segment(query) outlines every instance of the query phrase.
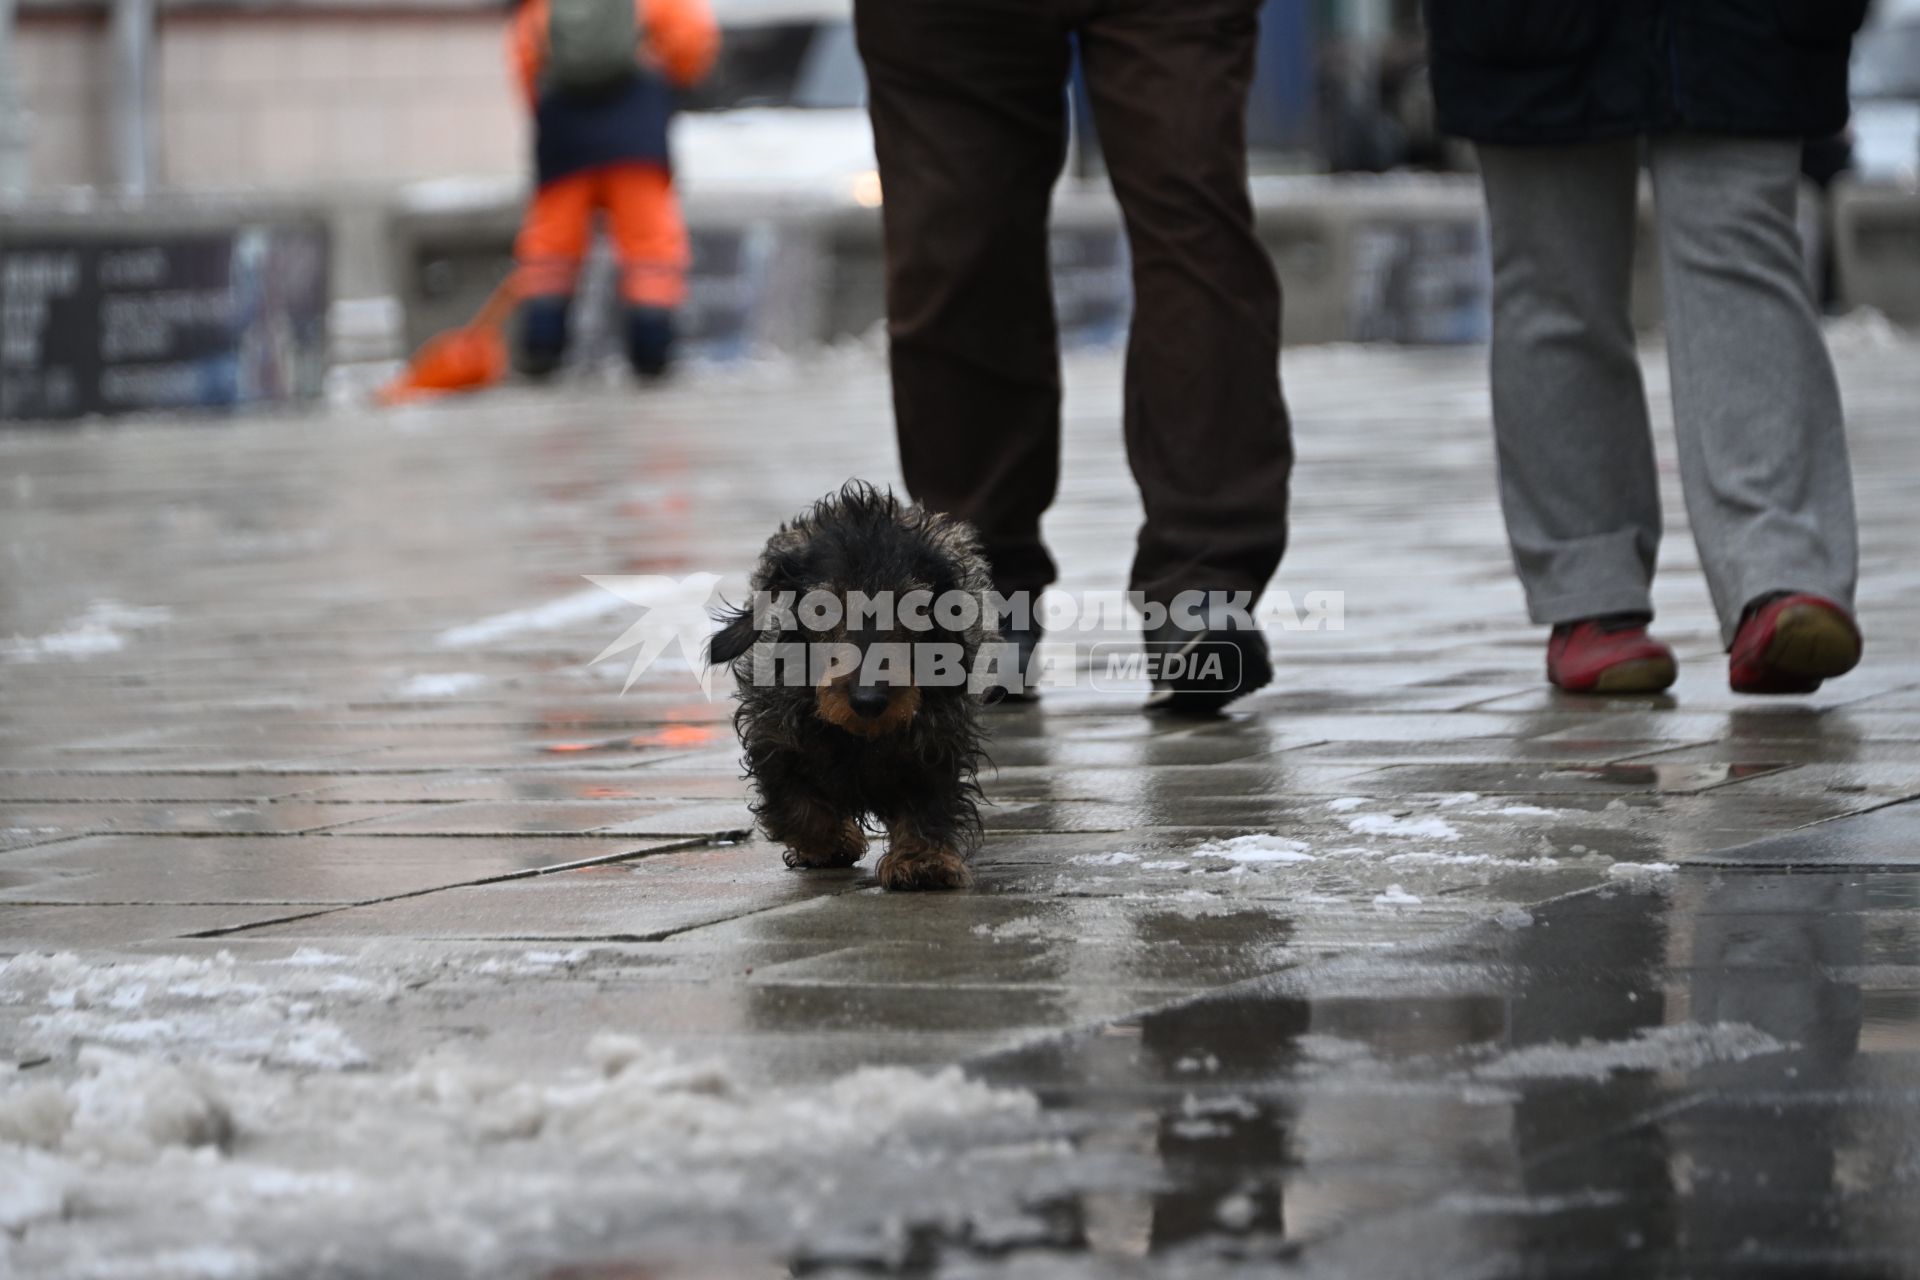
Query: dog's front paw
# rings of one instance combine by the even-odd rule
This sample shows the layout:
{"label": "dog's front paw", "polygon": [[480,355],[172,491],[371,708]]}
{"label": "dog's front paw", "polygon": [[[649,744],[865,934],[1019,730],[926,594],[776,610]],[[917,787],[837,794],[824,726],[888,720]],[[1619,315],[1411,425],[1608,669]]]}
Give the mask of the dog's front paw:
{"label": "dog's front paw", "polygon": [[916,841],[903,841],[896,838],[888,852],[880,859],[876,871],[879,883],[884,889],[906,891],[964,889],[971,881],[971,872],[964,858],[950,847]]}
{"label": "dog's front paw", "polygon": [[860,861],[868,851],[866,834],[857,820],[847,819],[834,826],[819,824],[803,837],[790,838],[782,859],[788,867],[798,869],[823,869],[852,867]]}

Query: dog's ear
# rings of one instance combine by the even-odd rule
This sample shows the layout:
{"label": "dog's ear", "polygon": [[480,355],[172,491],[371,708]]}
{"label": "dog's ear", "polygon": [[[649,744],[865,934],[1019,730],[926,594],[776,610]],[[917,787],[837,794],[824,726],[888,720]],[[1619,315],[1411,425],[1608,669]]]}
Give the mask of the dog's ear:
{"label": "dog's ear", "polygon": [[707,647],[707,661],[709,665],[729,664],[749,651],[758,638],[754,625],[753,609],[748,605],[741,608],[723,613],[716,620],[722,625],[710,636]]}

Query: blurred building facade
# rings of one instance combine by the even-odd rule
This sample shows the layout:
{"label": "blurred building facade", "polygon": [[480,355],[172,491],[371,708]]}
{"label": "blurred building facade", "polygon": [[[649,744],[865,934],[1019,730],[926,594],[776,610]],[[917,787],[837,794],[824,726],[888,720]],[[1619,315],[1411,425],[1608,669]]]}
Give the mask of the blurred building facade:
{"label": "blurred building facade", "polygon": [[[243,4],[206,0],[162,0],[155,6],[146,53],[151,186],[197,189],[327,189],[342,184],[390,184],[437,176],[516,173],[524,163],[525,123],[507,80],[502,53],[503,9],[479,0],[405,0],[401,3],[280,0]],[[27,184],[30,190],[120,186],[116,116],[128,81],[111,3],[94,0],[16,0],[11,78],[25,109]]]}
{"label": "blurred building facade", "polygon": [[[8,98],[16,102],[13,187],[35,191],[126,186],[128,165],[146,168],[146,185],[157,188],[325,191],[447,177],[512,177],[525,168],[526,126],[503,67],[501,41],[507,13],[502,0],[0,0],[0,78],[0,196],[7,191]],[[1257,146],[1298,154],[1320,150],[1325,47],[1339,48],[1342,66],[1373,61],[1376,51],[1417,28],[1417,0],[1268,0],[1252,131]],[[723,24],[845,20],[852,0],[714,0]],[[142,126],[146,136],[137,144],[125,135]]]}

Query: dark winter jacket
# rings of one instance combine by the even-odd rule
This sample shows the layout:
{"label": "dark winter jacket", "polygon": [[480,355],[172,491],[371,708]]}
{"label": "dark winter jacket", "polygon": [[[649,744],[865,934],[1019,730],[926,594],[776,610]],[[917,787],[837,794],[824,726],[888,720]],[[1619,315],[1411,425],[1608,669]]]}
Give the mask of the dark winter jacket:
{"label": "dark winter jacket", "polygon": [[1863,21],[1870,0],[1425,0],[1431,48],[1431,80],[1443,129],[1477,141],[1512,144],[1572,143],[1679,130],[1751,135],[1819,136],[1840,130],[1848,117],[1847,73],[1851,39]]}
{"label": "dark winter jacket", "polygon": [[609,164],[639,162],[670,168],[668,133],[674,102],[673,90],[659,75],[640,69],[632,78],[605,96],[582,100],[550,91],[542,92],[535,107],[535,184],[543,185],[576,172]]}

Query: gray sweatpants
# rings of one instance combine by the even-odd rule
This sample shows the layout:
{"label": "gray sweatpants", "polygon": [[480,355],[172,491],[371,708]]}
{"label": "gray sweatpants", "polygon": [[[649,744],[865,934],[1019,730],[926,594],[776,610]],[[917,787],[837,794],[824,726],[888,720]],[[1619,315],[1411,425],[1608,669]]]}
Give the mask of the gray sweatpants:
{"label": "gray sweatpants", "polygon": [[[1670,370],[1682,484],[1694,537],[1727,643],[1751,599],[1775,590],[1810,590],[1852,608],[1857,562],[1855,514],[1839,390],[1807,287],[1795,219],[1799,145],[1786,140],[1680,135],[1645,142],[1657,213]],[[1479,147],[1492,233],[1494,312],[1491,377],[1502,502],[1513,552],[1534,622],[1555,623],[1608,613],[1651,611],[1650,588],[1662,523],[1650,424],[1628,307],[1642,142],[1628,140],[1580,147]]]}

